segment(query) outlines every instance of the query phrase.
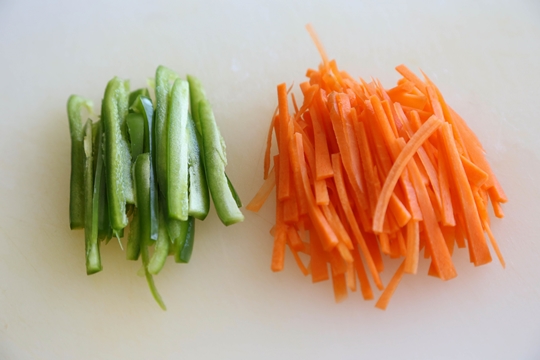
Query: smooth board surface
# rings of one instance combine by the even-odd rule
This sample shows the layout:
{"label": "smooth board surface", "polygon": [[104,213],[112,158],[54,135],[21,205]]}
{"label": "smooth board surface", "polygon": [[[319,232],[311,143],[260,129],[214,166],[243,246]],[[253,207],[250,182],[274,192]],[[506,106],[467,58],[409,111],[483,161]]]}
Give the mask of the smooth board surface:
{"label": "smooth board surface", "polygon": [[[0,2],[0,262],[0,359],[393,359],[540,359],[540,185],[539,94],[540,74],[540,3],[536,1],[169,1],[4,1]],[[212,208],[206,221],[197,223],[194,252],[189,265],[178,265],[170,259],[155,281],[169,309],[163,313],[152,298],[143,277],[136,275],[141,263],[129,262],[115,240],[102,247],[103,272],[86,277],[83,231],[70,231],[68,218],[70,150],[66,103],[72,93],[91,98],[98,112],[106,84],[114,76],[130,79],[132,89],[144,86],[160,64],[202,79],[227,146],[228,174],[246,205],[262,183],[263,152],[268,125],[277,102],[276,85],[282,82],[300,84],[307,69],[317,67],[321,60],[304,27],[309,21],[315,27],[330,57],[353,76],[378,77],[386,88],[392,87],[399,78],[393,67],[403,63],[416,71],[421,68],[440,88],[449,104],[459,112],[482,141],[488,158],[508,196],[504,220],[492,218],[492,228],[507,262],[506,270],[496,262],[476,268],[469,263],[466,249],[454,253],[458,278],[446,282],[427,276],[428,263],[422,260],[418,276],[405,276],[386,311],[379,310],[355,292],[344,303],[334,304],[331,282],[313,284],[301,274],[288,251],[284,272],[270,272],[274,203],[271,199],[257,215],[244,210],[245,222],[224,228]],[[382,280],[387,283],[399,263],[387,261]]]}

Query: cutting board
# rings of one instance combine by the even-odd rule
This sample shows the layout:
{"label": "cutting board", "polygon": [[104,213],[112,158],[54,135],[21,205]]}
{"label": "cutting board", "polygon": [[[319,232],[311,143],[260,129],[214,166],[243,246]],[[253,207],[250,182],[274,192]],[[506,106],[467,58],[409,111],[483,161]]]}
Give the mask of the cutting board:
{"label": "cutting board", "polygon": [[[2,1],[0,5],[0,256],[0,359],[391,359],[540,359],[540,208],[540,158],[538,88],[540,81],[540,4],[536,1],[234,1]],[[197,224],[194,254],[188,266],[169,261],[155,281],[169,309],[165,313],[154,303],[143,278],[137,275],[141,263],[128,261],[115,240],[102,248],[103,271],[90,277],[85,274],[83,231],[69,231],[68,217],[70,152],[66,102],[70,93],[89,97],[99,110],[106,82],[116,75],[131,80],[132,88],[144,86],[159,64],[199,77],[205,86],[226,143],[229,162],[227,171],[246,204],[261,184],[265,137],[276,102],[276,85],[282,82],[300,84],[307,69],[317,67],[321,60],[304,27],[312,22],[330,57],[353,76],[377,77],[389,88],[400,78],[393,68],[402,63],[417,71],[421,69],[438,84],[448,102],[463,116],[482,141],[489,159],[509,198],[503,220],[493,218],[492,228],[507,262],[506,270],[496,262],[475,269],[464,249],[453,254],[459,277],[445,283],[427,275],[428,263],[421,262],[418,276],[405,276],[385,312],[377,309],[357,292],[338,305],[334,301],[331,282],[313,284],[299,272],[289,252],[282,273],[270,272],[274,202],[270,201],[258,214],[246,212],[244,223],[224,228],[213,210],[205,222]],[[386,284],[399,264],[387,260],[382,279]]]}

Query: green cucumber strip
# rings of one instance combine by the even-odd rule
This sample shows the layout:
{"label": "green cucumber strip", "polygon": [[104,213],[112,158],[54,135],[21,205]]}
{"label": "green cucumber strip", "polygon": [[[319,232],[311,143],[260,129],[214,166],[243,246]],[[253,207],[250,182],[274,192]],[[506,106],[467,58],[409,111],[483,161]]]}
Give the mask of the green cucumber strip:
{"label": "green cucumber strip", "polygon": [[130,137],[131,149],[131,158],[136,159],[139,154],[143,153],[145,136],[145,121],[144,117],[140,114],[136,113],[129,113],[127,116],[126,121],[129,132]]}
{"label": "green cucumber strip", "polygon": [[71,163],[70,186],[70,200],[69,207],[70,229],[77,229],[84,228],[85,224],[85,207],[84,200],[85,196],[84,187],[84,164],[85,160],[84,145],[84,129],[81,118],[81,110],[85,108],[92,113],[92,103],[91,101],[76,95],[73,95],[68,98],[67,108],[71,142]]}
{"label": "green cucumber strip", "polygon": [[208,187],[206,181],[206,175],[204,170],[204,166],[201,159],[202,155],[193,119],[189,118],[188,121],[188,132],[189,140],[188,144],[189,170],[189,210],[188,214],[200,220],[204,220],[208,214],[210,205],[210,197]]}
{"label": "green cucumber strip", "polygon": [[159,211],[159,235],[155,247],[154,252],[151,258],[148,266],[148,270],[150,274],[157,275],[162,269],[165,263],[170,250],[171,245],[166,224],[165,211]]}
{"label": "green cucumber strip", "polygon": [[[110,229],[110,225],[108,211],[108,204],[107,199],[106,186],[105,182],[106,178],[105,172],[106,172],[104,160],[104,138],[105,136],[103,132],[102,124],[100,124],[100,131],[98,145],[99,146],[98,150],[96,171],[96,175],[95,179],[96,185],[99,180],[99,186],[97,195],[98,197],[98,238],[101,240],[105,240]],[[97,173],[97,169],[100,165],[101,167],[100,175],[98,181]]]}
{"label": "green cucumber strip", "polygon": [[94,205],[94,194],[93,153],[92,121],[90,119],[86,122],[85,129],[85,136],[83,141],[85,154],[85,171],[84,176],[85,198],[85,242],[86,264],[86,269],[88,276],[102,270],[98,238],[98,223],[97,214],[98,206],[96,197],[96,202]]}
{"label": "green cucumber strip", "polygon": [[112,237],[112,230],[110,222],[109,213],[108,201],[107,196],[106,177],[106,160],[105,151],[106,153],[105,144],[105,134],[103,130],[103,123],[104,122],[100,121],[101,131],[100,135],[101,139],[98,152],[99,154],[98,162],[101,162],[102,166],[99,194],[98,224],[98,236],[101,241],[105,240],[107,244]]}
{"label": "green cucumber strip", "polygon": [[150,157],[148,153],[145,153],[138,156],[133,166],[134,180],[135,178],[137,208],[139,212],[140,240],[141,245],[150,243],[151,239],[150,235],[151,229],[150,220],[150,200],[149,196],[150,192],[150,163],[149,159]]}
{"label": "green cucumber strip", "polygon": [[132,107],[133,111],[142,115],[145,119],[145,136],[143,152],[150,154],[149,160],[150,162],[150,200],[151,208],[150,206],[151,218],[151,239],[156,240],[158,239],[158,194],[156,178],[155,155],[154,126],[154,110],[152,102],[149,97],[141,96],[137,98]]}
{"label": "green cucumber strip", "polygon": [[223,141],[216,123],[213,112],[207,100],[202,100],[199,105],[199,112],[201,123],[205,163],[205,168],[208,185],[216,211],[221,221],[227,226],[243,221],[244,217],[237,204],[229,186],[225,173],[226,159],[223,150]]}
{"label": "green cucumber strip", "polygon": [[140,252],[141,242],[140,224],[139,217],[139,213],[138,208],[135,208],[133,214],[130,225],[130,229],[129,233],[128,240],[126,247],[126,260],[138,260]]}
{"label": "green cucumber strip", "polygon": [[102,133],[102,131],[100,131],[101,125],[101,121],[99,120],[97,121],[92,123],[92,146],[93,166],[93,170],[94,178],[96,172],[98,160],[98,152],[99,150]]}
{"label": "green cucumber strip", "polygon": [[202,129],[200,124],[199,105],[202,100],[206,100],[206,94],[202,85],[200,81],[195,77],[187,74],[187,79],[189,83],[190,89],[190,108],[193,121],[197,130],[196,133],[200,151],[201,155],[201,160],[204,168],[204,163],[205,159],[203,155],[204,153],[203,143],[202,136]]}
{"label": "green cucumber strip", "polygon": [[104,126],[106,149],[107,187],[110,221],[114,233],[118,234],[128,223],[128,219],[125,213],[126,203],[134,203],[134,198],[132,182],[130,170],[131,164],[131,159],[127,137],[126,117],[128,112],[128,105],[129,83],[116,77],[108,83],[103,100],[102,113],[103,126]]}
{"label": "green cucumber strip", "polygon": [[158,291],[156,286],[152,274],[148,270],[149,259],[149,255],[148,244],[143,242],[141,249],[141,254],[143,265],[145,276],[152,295],[162,310],[166,311],[166,306],[163,301],[161,296]]}
{"label": "green cucumber strip", "polygon": [[189,82],[191,103],[191,111],[194,121],[196,127],[199,134],[202,134],[202,128],[200,122],[201,122],[200,117],[199,103],[207,98],[203,87],[199,79],[191,75],[187,75],[187,81]]}
{"label": "green cucumber strip", "polygon": [[184,221],[188,218],[189,207],[188,196],[188,133],[187,129],[189,106],[189,85],[186,80],[176,79],[170,94],[168,120],[168,144],[167,153],[168,157],[167,172],[168,176],[167,183],[168,217]]}
{"label": "green cucumber strip", "polygon": [[99,250],[100,242],[106,235],[100,228],[102,212],[106,209],[106,204],[103,204],[103,199],[106,192],[105,187],[105,177],[103,155],[103,144],[104,140],[103,127],[101,121],[97,121],[98,125],[96,129],[97,133],[95,137],[95,148],[93,152],[95,155],[94,160],[95,164],[94,183],[93,190],[92,209],[93,239],[91,239],[97,243],[97,254],[99,257],[99,268],[101,271],[101,259]]}
{"label": "green cucumber strip", "polygon": [[154,137],[156,144],[154,158],[156,166],[156,172],[159,189],[162,194],[166,195],[167,191],[167,147],[168,137],[167,133],[168,127],[169,96],[174,82],[179,76],[173,71],[163,66],[159,66],[156,71],[155,81],[156,85],[155,91],[156,95],[155,133]]}
{"label": "green cucumber strip", "polygon": [[142,88],[132,91],[129,95],[129,99],[128,104],[129,102],[129,107],[133,107],[132,106],[140,95],[141,96],[149,97],[149,93],[147,88]]}
{"label": "green cucumber strip", "polygon": [[194,221],[194,217],[189,217],[187,221],[179,221],[178,232],[176,237],[173,242],[173,253],[176,263],[180,262],[181,257],[180,256],[188,237],[190,228],[190,223]]}
{"label": "green cucumber strip", "polygon": [[140,250],[146,279],[151,292],[155,300],[163,310],[167,309],[155,285],[153,277],[148,268],[149,266],[149,253],[148,246],[151,241],[150,234],[151,230],[150,219],[150,155],[146,153],[138,156],[134,164],[134,176],[136,184],[137,200],[137,204],[139,212],[140,230]]}
{"label": "green cucumber strip", "polygon": [[180,263],[188,263],[191,257],[194,245],[195,231],[195,219],[192,217],[190,217],[187,222],[187,226],[186,228],[184,241],[182,246],[177,246],[175,254],[175,262]]}
{"label": "green cucumber strip", "polygon": [[242,206],[242,202],[239,196],[230,179],[226,173],[225,172],[225,176],[226,176],[229,188],[238,207],[241,208]]}

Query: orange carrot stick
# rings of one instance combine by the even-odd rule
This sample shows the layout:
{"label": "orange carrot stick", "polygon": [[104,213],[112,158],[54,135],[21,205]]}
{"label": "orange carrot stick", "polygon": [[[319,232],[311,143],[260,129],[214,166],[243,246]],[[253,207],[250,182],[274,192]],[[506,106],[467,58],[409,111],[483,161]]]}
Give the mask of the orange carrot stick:
{"label": "orange carrot stick", "polygon": [[347,287],[352,291],[356,291],[356,283],[355,270],[353,262],[345,264],[347,265],[347,270],[345,274]]}
{"label": "orange carrot stick", "polygon": [[[358,204],[365,204],[361,207],[366,209],[367,205],[362,196],[364,192],[359,174],[360,173],[359,162],[353,160],[353,153],[348,147],[347,137],[343,127],[342,116],[347,113],[350,109],[342,108],[348,106],[348,97],[332,93],[329,97],[329,102],[331,106],[331,110],[330,115],[333,127],[341,154],[344,167],[348,176],[349,181],[354,191],[353,195]],[[340,107],[343,109],[340,111]]]}
{"label": "orange carrot stick", "polygon": [[278,92],[279,114],[278,116],[279,120],[279,128],[278,147],[280,155],[280,165],[281,173],[279,178],[280,184],[278,191],[278,200],[284,200],[290,197],[290,174],[289,167],[288,144],[290,140],[289,133],[289,120],[288,105],[286,84],[284,83],[278,85]]}
{"label": "orange carrot stick", "polygon": [[438,172],[438,176],[441,194],[441,202],[442,224],[446,226],[455,226],[456,222],[454,217],[453,210],[452,198],[450,192],[449,184],[448,167],[445,153],[442,147],[439,153]]}
{"label": "orange carrot stick", "polygon": [[426,87],[423,81],[419,78],[403,64],[396,66],[396,70],[405,78],[413,83],[423,94],[427,95],[427,92]]}
{"label": "orange carrot stick", "polygon": [[485,172],[490,176],[484,185],[489,188],[493,187],[493,197],[499,202],[505,203],[507,201],[507,197],[504,191],[500,185],[484,155],[484,150],[478,139],[462,118],[452,109],[450,109],[452,116],[455,120],[456,125],[459,130],[459,132],[463,138],[469,155],[474,164],[481,168]]}
{"label": "orange carrot stick", "polygon": [[421,181],[419,172],[414,169],[411,173],[417,194],[419,202],[424,218],[423,222],[426,230],[426,249],[429,248],[433,262],[439,276],[443,280],[449,280],[457,275],[453,263],[437,220],[425,186]]}
{"label": "orange carrot stick", "polygon": [[328,59],[327,55],[324,49],[324,48],[311,24],[307,24],[306,27],[307,30],[312,39],[312,40],[315,44],[317,48],[325,66],[327,66],[329,62]]}
{"label": "orange carrot stick", "polygon": [[369,300],[373,299],[373,292],[362,261],[358,248],[358,244],[355,244],[355,248],[351,252],[353,256],[354,260],[353,264],[360,282],[360,287],[364,300]]}
{"label": "orange carrot stick", "polygon": [[366,185],[370,207],[370,212],[373,213],[376,205],[377,199],[379,195],[379,189],[376,188],[375,183],[375,179],[376,175],[373,170],[373,163],[367,136],[366,133],[364,123],[360,121],[358,121],[354,124],[355,128],[355,132],[357,139],[363,171],[365,175]]}
{"label": "orange carrot stick", "polygon": [[[329,199],[327,187],[326,180],[322,179],[317,179],[316,172],[316,165],[315,152],[310,144],[309,140],[304,132],[302,138],[304,142],[304,148],[309,167],[311,168],[313,176],[312,179],[316,179],[313,181],[314,185],[316,203],[319,205],[329,205]],[[304,213],[303,214],[307,213],[307,207]]]}
{"label": "orange carrot stick", "polygon": [[310,230],[309,233],[311,249],[311,260],[310,265],[311,269],[312,281],[314,283],[327,280],[329,279],[328,271],[328,267],[325,253],[323,249],[316,231],[314,230]]}
{"label": "orange carrot stick", "polygon": [[312,105],[310,109],[310,113],[312,121],[314,134],[315,156],[317,180],[322,180],[330,177],[333,175],[328,146],[328,144],[324,128],[321,124],[321,119],[317,112],[316,107]]}
{"label": "orange carrot stick", "polygon": [[273,250],[271,266],[271,271],[277,272],[283,270],[284,266],[285,253],[286,241],[287,237],[286,236],[286,232],[283,226],[277,226]]}
{"label": "orange carrot stick", "polygon": [[348,198],[343,178],[341,167],[341,159],[339,154],[333,154],[332,157],[333,168],[338,195],[346,216],[355,238],[367,262],[369,270],[378,288],[382,289],[382,284],[376,266],[370,253],[364,238],[359,228],[351,208]]}
{"label": "orange carrot stick", "polygon": [[336,303],[339,303],[343,301],[348,297],[347,286],[345,276],[344,274],[338,274],[332,276],[333,287],[335,298]]}
{"label": "orange carrot stick", "polygon": [[419,243],[419,225],[417,221],[411,220],[407,225],[407,254],[405,259],[404,272],[412,274],[416,274],[418,266],[420,244]]}
{"label": "orange carrot stick", "polygon": [[403,149],[391,169],[386,179],[380,196],[377,203],[373,220],[373,230],[376,232],[381,233],[384,219],[384,214],[388,206],[389,201],[395,186],[402,172],[417,150],[422,144],[438,127],[442,125],[441,121],[434,117],[432,118],[422,125],[422,126],[414,135]]}
{"label": "orange carrot stick", "polygon": [[456,185],[456,189],[461,201],[461,205],[465,220],[465,224],[467,231],[470,250],[474,256],[474,264],[477,266],[491,262],[491,256],[483,233],[482,226],[472,191],[469,183],[454,140],[450,126],[445,124],[443,128],[443,140],[451,171]]}
{"label": "orange carrot stick", "polygon": [[[271,152],[272,142],[272,135],[275,125],[277,121],[277,116],[278,108],[277,106],[272,117],[272,119],[268,132],[266,142],[266,144],[264,162],[264,175],[263,177],[265,181],[268,177],[269,175],[270,163]],[[277,134],[277,129],[276,132]]]}
{"label": "orange carrot stick", "polygon": [[[270,163],[272,139],[272,134],[275,127],[276,133],[276,137],[278,137],[277,117],[279,106],[280,105],[276,106],[268,132],[266,141],[266,145],[264,161],[264,175],[263,179],[266,180],[270,169]],[[289,93],[292,89],[294,83],[288,88],[287,93]]]}
{"label": "orange carrot stick", "polygon": [[320,209],[316,204],[309,182],[307,171],[305,163],[303,146],[301,134],[296,133],[293,139],[294,145],[297,151],[293,152],[293,166],[299,169],[303,185],[304,193],[308,203],[308,211],[311,221],[318,232],[325,250],[330,250],[338,244],[338,240],[336,235],[323,215]]}
{"label": "orange carrot stick", "polygon": [[267,178],[259,190],[250,202],[246,207],[246,209],[254,212],[258,212],[266,201],[276,184],[275,177],[274,168],[272,168]]}
{"label": "orange carrot stick", "polygon": [[392,296],[400,282],[404,273],[404,266],[405,262],[402,263],[390,281],[388,285],[384,291],[381,295],[375,306],[382,310],[386,309]]}
{"label": "orange carrot stick", "polygon": [[484,222],[484,228],[487,233],[490,240],[492,246],[497,256],[502,267],[505,268],[505,262],[503,257],[496,240],[490,228],[489,224],[485,221]]}

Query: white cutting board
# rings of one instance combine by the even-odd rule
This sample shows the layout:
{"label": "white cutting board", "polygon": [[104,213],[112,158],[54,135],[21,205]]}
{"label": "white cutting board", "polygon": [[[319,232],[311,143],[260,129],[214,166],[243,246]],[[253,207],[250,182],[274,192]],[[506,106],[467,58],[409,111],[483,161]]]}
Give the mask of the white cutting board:
{"label": "white cutting board", "polygon": [[[331,359],[540,359],[540,160],[539,86],[540,82],[540,4],[536,1],[259,1],[215,2],[203,1],[27,1],[3,0],[0,9],[0,359]],[[399,78],[392,69],[401,62],[416,70],[421,67],[440,87],[449,103],[465,118],[484,144],[488,157],[511,201],[503,207],[507,218],[493,221],[493,229],[508,264],[504,271],[497,262],[476,269],[468,263],[466,250],[454,254],[459,277],[446,283],[427,276],[427,263],[422,263],[418,276],[405,276],[385,313],[354,292],[346,302],[335,305],[330,282],[314,284],[302,276],[289,255],[283,273],[272,273],[269,268],[272,244],[268,231],[274,218],[272,201],[258,214],[247,213],[245,222],[225,229],[213,212],[204,223],[197,223],[195,251],[190,265],[176,265],[170,260],[156,281],[169,310],[163,313],[151,298],[144,279],[136,275],[140,264],[127,261],[115,241],[102,248],[104,271],[89,277],[85,276],[83,232],[68,230],[68,200],[70,145],[65,105],[69,95],[75,93],[92,98],[98,110],[105,85],[114,75],[132,79],[132,88],[143,86],[159,64],[200,77],[211,100],[228,148],[229,174],[246,204],[261,184],[264,142],[269,120],[277,101],[275,86],[281,82],[300,84],[308,67],[317,67],[320,59],[303,26],[310,21],[315,26],[330,56],[337,59],[339,66],[355,76],[378,76],[387,88]],[[383,279],[386,283],[398,265],[389,261]]]}

